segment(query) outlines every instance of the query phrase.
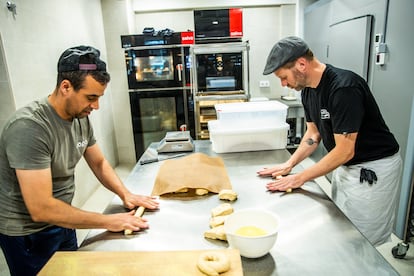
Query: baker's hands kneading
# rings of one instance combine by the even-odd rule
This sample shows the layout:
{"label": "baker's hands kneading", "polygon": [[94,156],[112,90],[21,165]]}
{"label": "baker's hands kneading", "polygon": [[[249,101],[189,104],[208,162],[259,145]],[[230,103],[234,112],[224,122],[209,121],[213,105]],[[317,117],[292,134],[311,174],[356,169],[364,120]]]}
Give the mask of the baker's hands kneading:
{"label": "baker's hands kneading", "polygon": [[272,191],[282,191],[291,192],[292,190],[293,189],[301,187],[304,183],[303,179],[302,181],[299,174],[295,174],[293,175],[288,175],[283,177],[281,176],[277,176],[274,181],[271,182],[266,184],[266,186],[267,190]]}
{"label": "baker's hands kneading", "polygon": [[139,231],[139,230],[148,228],[149,226],[147,222],[147,219],[140,217],[135,216],[135,210],[133,210],[126,213],[120,213],[107,215],[109,219],[108,221],[108,225],[106,227],[107,230],[114,232],[118,232],[123,231],[127,229],[133,231]]}
{"label": "baker's hands kneading", "polygon": [[[129,209],[133,209],[138,206],[140,207],[135,210],[131,212],[137,220],[141,220],[142,222],[146,222],[146,220],[142,218],[145,209],[149,209],[152,210],[157,209],[159,208],[159,204],[158,197],[154,196],[147,196],[139,195],[128,192],[123,196],[123,202],[125,207]],[[127,227],[129,228],[124,228],[124,235],[129,235],[133,233],[131,232],[137,231],[141,228],[133,228]],[[147,227],[145,228],[148,228],[148,224]]]}
{"label": "baker's hands kneading", "polygon": [[291,172],[293,165],[292,167],[289,163],[285,162],[286,163],[279,164],[270,168],[264,168],[257,172],[258,176],[265,177],[266,177],[270,176],[274,178],[278,176],[285,175],[289,174]]}
{"label": "baker's hands kneading", "polygon": [[159,204],[158,197],[152,196],[148,196],[133,194],[134,193],[129,193],[123,198],[123,203],[125,207],[131,210],[139,206],[145,207],[147,209],[154,210],[159,208]]}

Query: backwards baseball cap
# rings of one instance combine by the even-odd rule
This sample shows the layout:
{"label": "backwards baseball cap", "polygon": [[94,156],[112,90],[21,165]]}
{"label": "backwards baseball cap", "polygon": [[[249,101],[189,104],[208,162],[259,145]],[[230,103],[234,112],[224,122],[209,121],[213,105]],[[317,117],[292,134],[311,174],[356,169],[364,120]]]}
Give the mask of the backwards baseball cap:
{"label": "backwards baseball cap", "polygon": [[81,71],[106,71],[106,63],[100,59],[100,51],[97,49],[90,46],[78,46],[67,49],[63,52],[59,59],[58,64],[58,72]]}
{"label": "backwards baseball cap", "polygon": [[302,56],[309,50],[309,48],[305,41],[298,37],[292,36],[284,38],[277,42],[273,47],[267,59],[266,65],[264,70],[263,75],[267,75],[272,73],[289,62],[293,61]]}

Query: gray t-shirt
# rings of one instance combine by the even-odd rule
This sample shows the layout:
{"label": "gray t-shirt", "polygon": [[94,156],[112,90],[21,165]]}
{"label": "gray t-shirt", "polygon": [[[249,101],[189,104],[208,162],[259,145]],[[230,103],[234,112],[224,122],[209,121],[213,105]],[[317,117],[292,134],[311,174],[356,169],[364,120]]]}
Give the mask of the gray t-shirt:
{"label": "gray t-shirt", "polygon": [[[25,235],[40,231],[50,225],[32,220],[23,200],[17,179],[15,169],[22,169],[33,170],[50,168],[52,173],[53,191],[54,197],[70,204],[73,198],[75,188],[74,179],[74,173],[75,167],[87,148],[96,143],[92,127],[87,117],[80,119],[75,119],[71,122],[61,119],[48,102],[46,97],[18,110],[9,120],[4,127],[0,137],[0,233],[12,236]],[[54,212],[54,210],[43,210],[47,212]]]}

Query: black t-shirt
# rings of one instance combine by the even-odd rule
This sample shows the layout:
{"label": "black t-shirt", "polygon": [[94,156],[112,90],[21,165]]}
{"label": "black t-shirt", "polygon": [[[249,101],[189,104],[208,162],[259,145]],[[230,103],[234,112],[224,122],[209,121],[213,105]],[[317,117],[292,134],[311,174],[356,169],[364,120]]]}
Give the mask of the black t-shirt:
{"label": "black t-shirt", "polygon": [[337,68],[328,64],[323,74],[320,82],[316,89],[306,88],[302,91],[302,101],[304,108],[307,122],[314,122],[320,132],[325,148],[330,152],[335,146],[334,134],[342,134],[358,132],[355,148],[355,154],[353,158],[344,165],[350,165],[368,161],[378,160],[384,157],[390,156],[398,152],[399,146],[395,138],[387,126],[381,114],[378,106],[365,80],[358,75],[350,71]]}

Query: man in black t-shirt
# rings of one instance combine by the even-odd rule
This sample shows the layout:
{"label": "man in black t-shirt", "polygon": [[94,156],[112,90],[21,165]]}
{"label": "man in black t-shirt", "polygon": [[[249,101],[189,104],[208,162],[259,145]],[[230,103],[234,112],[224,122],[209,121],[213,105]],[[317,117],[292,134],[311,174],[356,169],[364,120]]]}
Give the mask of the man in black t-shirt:
{"label": "man in black t-shirt", "polygon": [[[281,81],[281,85],[300,91],[305,113],[307,129],[298,148],[287,162],[257,172],[261,176],[286,176],[266,184],[269,191],[284,191],[300,187],[306,182],[333,171],[332,186],[332,198],[338,206],[367,238],[373,245],[377,246],[390,240],[390,236],[395,218],[398,186],[400,181],[402,162],[399,153],[399,145],[387,126],[376,102],[365,80],[353,72],[322,63],[314,57],[306,42],[297,37],[287,37],[276,43],[270,52],[263,75],[274,73]],[[293,167],[312,154],[321,140],[328,152],[320,161],[300,173],[289,175]]]}

